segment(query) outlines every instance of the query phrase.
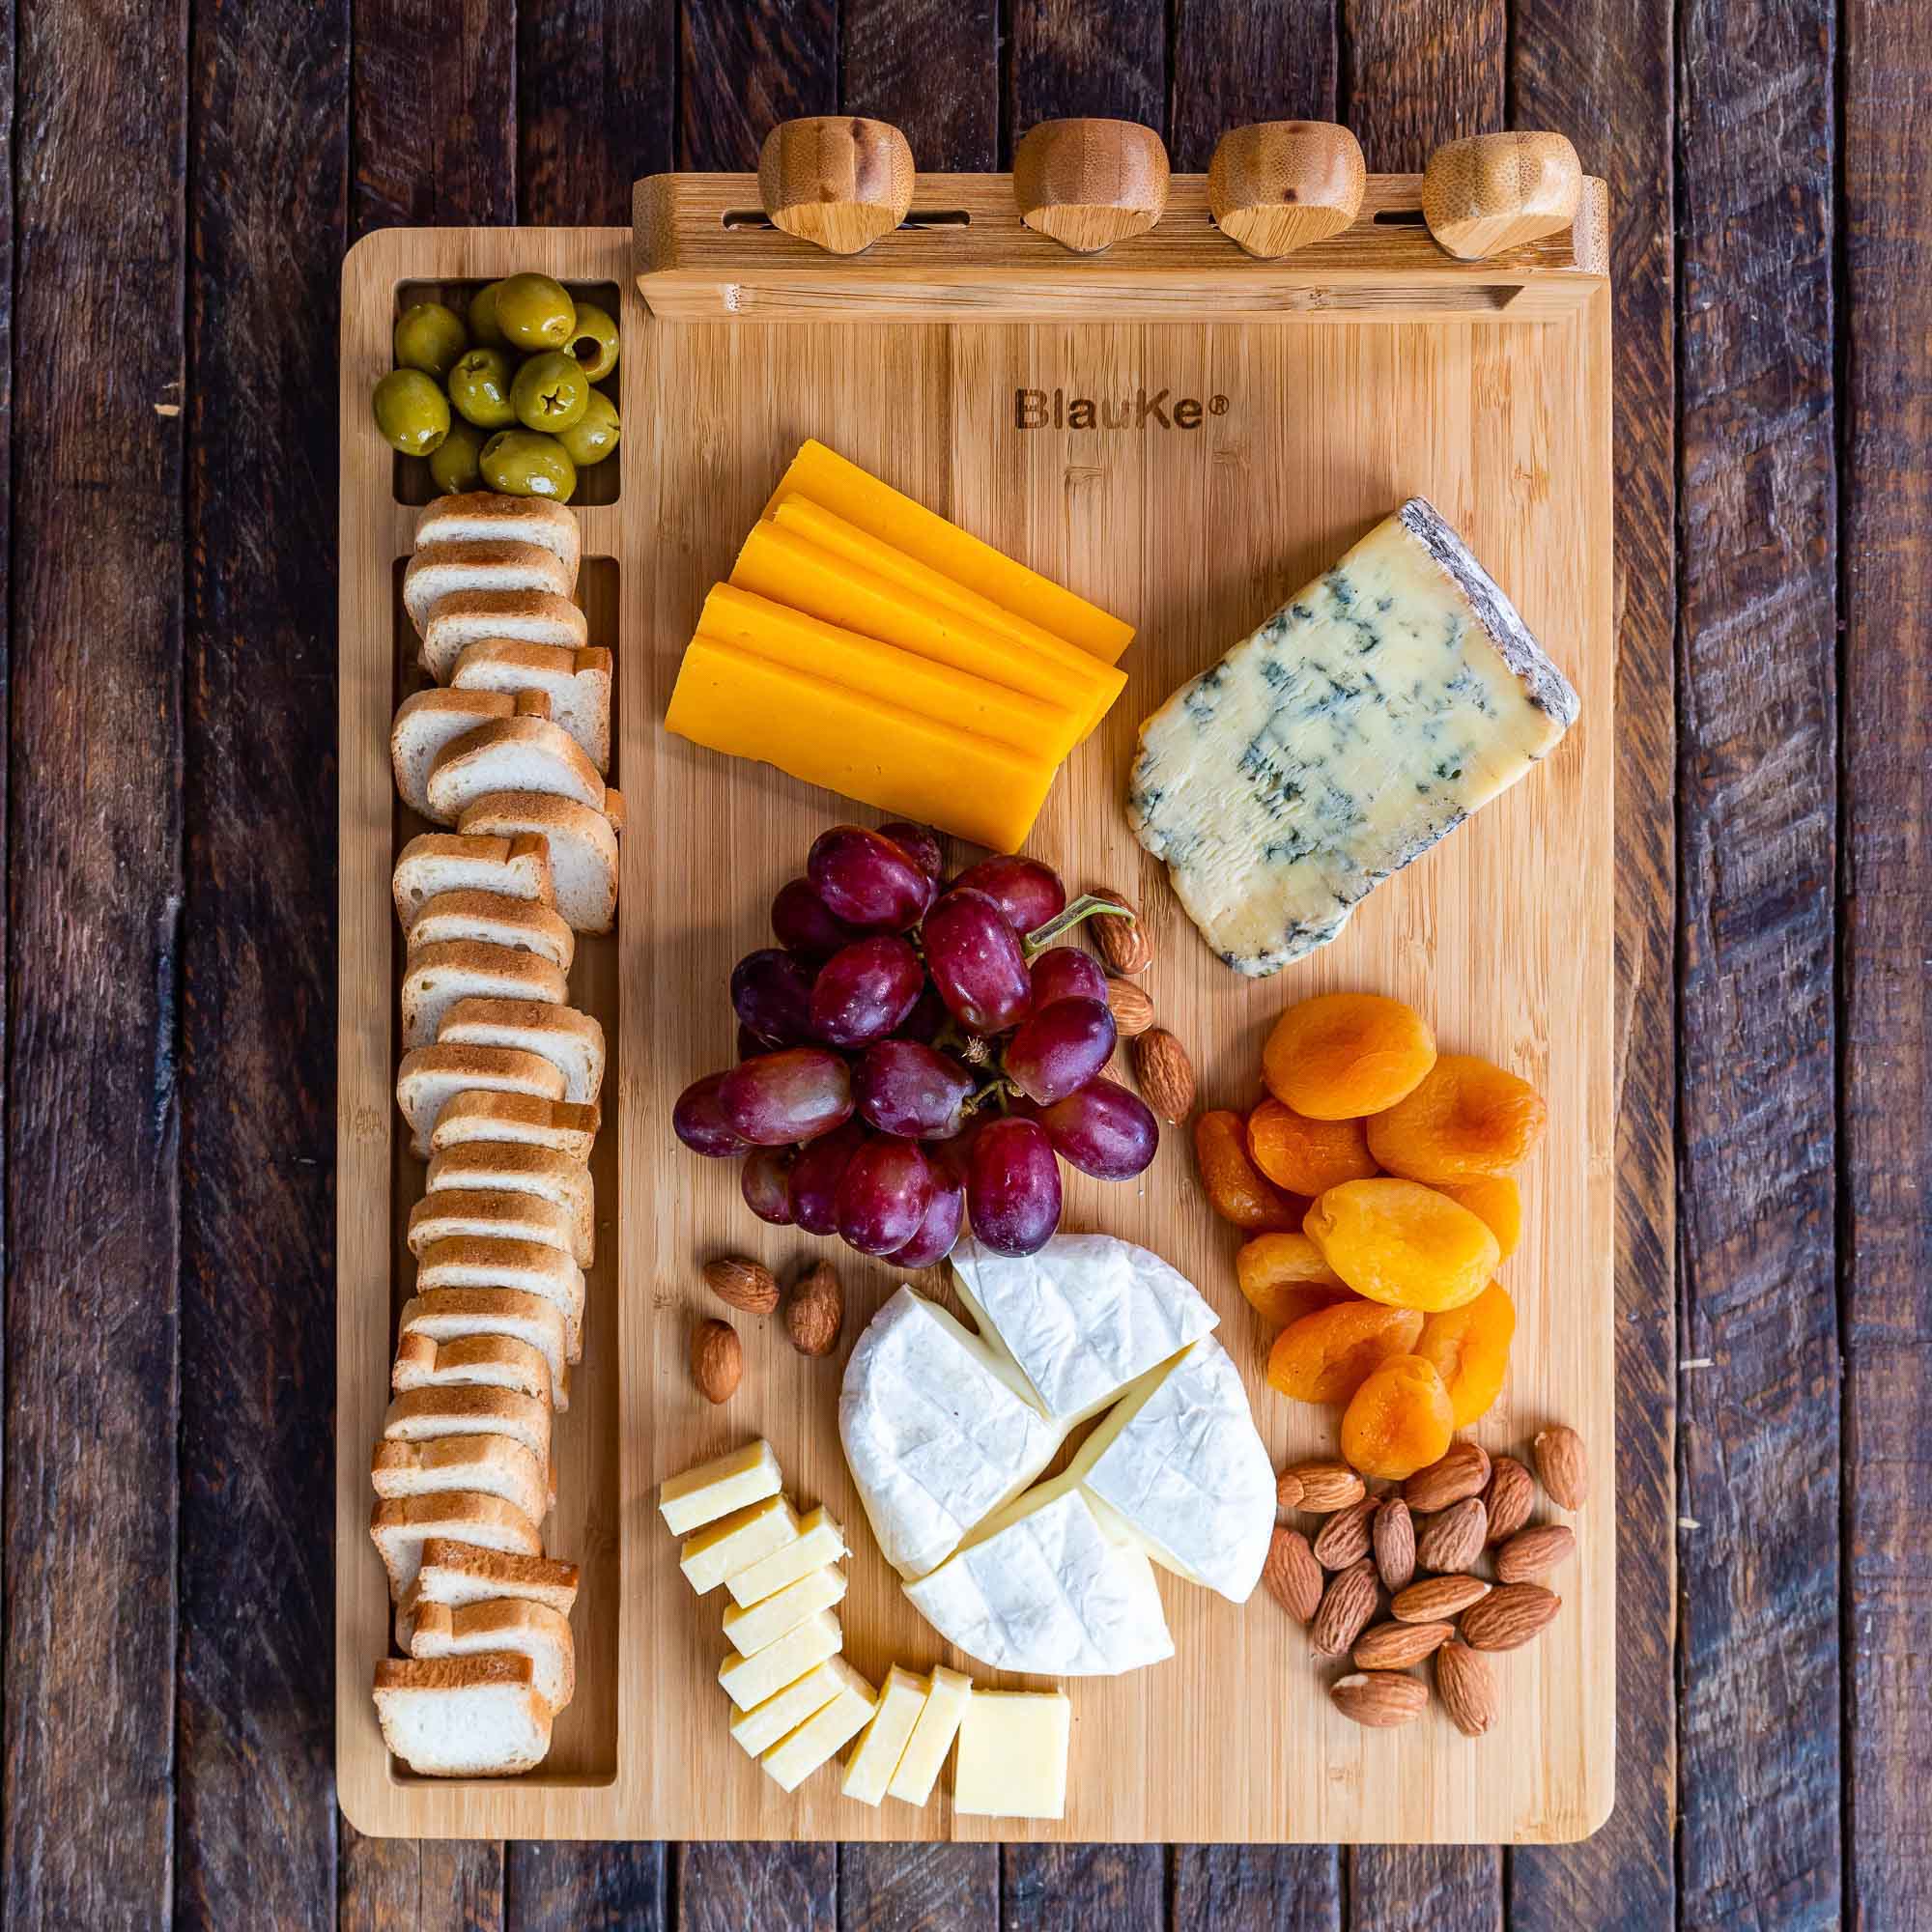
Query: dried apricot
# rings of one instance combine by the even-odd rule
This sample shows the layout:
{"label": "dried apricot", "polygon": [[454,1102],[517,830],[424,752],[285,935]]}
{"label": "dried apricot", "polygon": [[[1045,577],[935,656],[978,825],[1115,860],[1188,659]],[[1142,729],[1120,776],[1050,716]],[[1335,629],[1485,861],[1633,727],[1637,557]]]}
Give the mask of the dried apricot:
{"label": "dried apricot", "polygon": [[1434,1364],[1448,1391],[1456,1428],[1466,1427],[1487,1412],[1498,1397],[1505,1378],[1516,1322],[1514,1305],[1499,1282],[1492,1281],[1481,1294],[1460,1308],[1429,1316],[1415,1348],[1416,1354]]}
{"label": "dried apricot", "polygon": [[1236,1258],[1237,1280],[1245,1297],[1260,1315],[1279,1328],[1302,1317],[1343,1299],[1354,1298],[1304,1234],[1264,1233],[1245,1242]]}
{"label": "dried apricot", "polygon": [[1340,1429],[1343,1458],[1361,1474],[1374,1479],[1402,1480],[1439,1459],[1448,1449],[1455,1427],[1450,1398],[1435,1366],[1419,1355],[1404,1354],[1386,1361],[1362,1381],[1347,1406]]}
{"label": "dried apricot", "polygon": [[1478,1216],[1435,1190],[1410,1180],[1385,1177],[1349,1182],[1325,1191],[1311,1207],[1302,1226],[1338,1276],[1356,1293],[1377,1301],[1433,1312],[1458,1307],[1477,1297],[1493,1274],[1501,1253],[1494,1234]]}
{"label": "dried apricot", "polygon": [[1330,1404],[1347,1403],[1364,1380],[1389,1358],[1407,1355],[1419,1340],[1424,1319],[1416,1312],[1352,1298],[1297,1320],[1277,1336],[1269,1354],[1266,1378],[1274,1389],[1297,1401]]}
{"label": "dried apricot", "polygon": [[1314,997],[1289,1009],[1277,1022],[1264,1049],[1264,1079],[1272,1095],[1296,1112],[1313,1120],[1350,1119],[1378,1113],[1396,1104],[1416,1088],[1436,1062],[1434,1036],[1421,1016],[1403,1003],[1381,995],[1340,993]]}
{"label": "dried apricot", "polygon": [[1520,1077],[1477,1057],[1458,1055],[1441,1057],[1411,1094],[1366,1123],[1368,1146],[1382,1168],[1414,1179],[1435,1184],[1506,1174],[1524,1160],[1543,1137],[1548,1109],[1537,1092]]}
{"label": "dried apricot", "polygon": [[1378,1170],[1368,1149],[1363,1124],[1359,1120],[1317,1120],[1300,1115],[1271,1096],[1258,1104],[1247,1120],[1248,1150],[1257,1167],[1275,1184],[1292,1193],[1311,1198],[1347,1180],[1373,1177]]}
{"label": "dried apricot", "polygon": [[1484,1177],[1468,1181],[1436,1183],[1437,1191],[1470,1210],[1486,1223],[1496,1236],[1502,1261],[1507,1261],[1520,1244],[1522,1217],[1520,1192],[1514,1179],[1507,1176]]}
{"label": "dried apricot", "polygon": [[1306,1205],[1276,1188],[1254,1165],[1247,1151],[1245,1124],[1239,1115],[1227,1109],[1203,1113],[1195,1122],[1195,1148],[1203,1185],[1217,1213],[1248,1232],[1293,1232],[1299,1230]]}

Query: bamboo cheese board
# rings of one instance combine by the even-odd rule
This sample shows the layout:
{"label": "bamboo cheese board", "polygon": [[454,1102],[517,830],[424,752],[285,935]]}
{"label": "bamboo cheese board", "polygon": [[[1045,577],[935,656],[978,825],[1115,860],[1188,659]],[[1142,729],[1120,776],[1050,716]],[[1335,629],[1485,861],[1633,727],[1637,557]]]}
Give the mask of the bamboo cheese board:
{"label": "bamboo cheese board", "polygon": [[[1210,224],[1204,178],[1175,177],[1160,226],[1084,258],[1015,220],[1009,177],[924,177],[906,224],[861,257],[833,256],[761,220],[755,176],[671,176],[639,184],[637,229],[384,231],[351,251],[342,300],[336,1766],[343,1811],[363,1833],[459,1837],[1539,1842],[1588,1835],[1611,1807],[1614,1759],[1612,835],[1613,699],[1609,313],[1598,183],[1570,230],[1486,262],[1452,262],[1418,225],[1419,178],[1372,177],[1355,225],[1283,261],[1250,261]],[[1136,627],[1125,695],[1061,774],[1029,844],[1076,889],[1112,886],[1143,906],[1157,954],[1143,981],[1198,1065],[1202,1105],[1251,1105],[1268,1027],[1293,999],[1339,987],[1393,993],[1429,1016],[1444,1048],[1488,1055],[1523,1073],[1548,1099],[1549,1132],[1523,1177],[1527,1232],[1504,1272],[1520,1321],[1505,1395],[1472,1434],[1499,1451],[1560,1420],[1599,1450],[1562,1613],[1533,1645],[1497,1658],[1505,1719],[1471,1743],[1439,1715],[1396,1730],[1358,1729],[1332,1707],[1305,1634],[1262,1590],[1243,1607],[1161,1574],[1175,1658],[1120,1679],[1076,1679],[1065,1819],[1052,1825],[955,1815],[945,1778],[926,1806],[848,1803],[828,1772],[787,1796],[728,1737],[717,1600],[692,1595],[654,1503],[665,1477],[762,1435],[802,1505],[824,1502],[848,1530],[845,1654],[869,1678],[945,1663],[1015,1687],[949,1648],[907,1604],[871,1536],[840,1454],[836,1410],[843,1359],[898,1277],[842,1248],[750,1217],[732,1165],[688,1154],[668,1129],[678,1091],[732,1059],[731,963],[767,939],[766,906],[824,826],[879,813],[667,735],[661,721],[699,606],[805,439],[813,438]],[[615,784],[629,804],[616,933],[580,944],[570,997],[604,1022],[611,1049],[596,1159],[598,1247],[571,1407],[558,1417],[549,1551],[580,1562],[576,1692],[541,1768],[515,1779],[419,1778],[386,1752],[369,1697],[373,1663],[390,1652],[388,1589],[368,1537],[370,1447],[382,1433],[397,1314],[412,1283],[404,1225],[423,1184],[393,1104],[401,949],[389,870],[411,832],[387,765],[389,714],[419,676],[398,589],[421,497],[367,419],[400,300],[539,270],[620,314],[622,448],[579,497],[589,638],[616,654]],[[1421,493],[1463,533],[1578,690],[1582,718],[1547,764],[1364,903],[1340,940],[1269,980],[1243,980],[1211,956],[1129,829],[1122,802],[1138,722],[1410,495]],[[1068,1173],[1065,1225],[1142,1242],[1179,1267],[1214,1305],[1274,1461],[1334,1452],[1335,1413],[1284,1401],[1262,1380],[1268,1335],[1235,1285],[1236,1232],[1211,1214],[1182,1127],[1138,1182],[1110,1186]],[[735,1315],[747,1360],[738,1393],[715,1408],[692,1385],[689,1334],[712,1303],[699,1265],[735,1251],[789,1278],[822,1253],[846,1284],[844,1336],[829,1360],[794,1353],[778,1319]]]}

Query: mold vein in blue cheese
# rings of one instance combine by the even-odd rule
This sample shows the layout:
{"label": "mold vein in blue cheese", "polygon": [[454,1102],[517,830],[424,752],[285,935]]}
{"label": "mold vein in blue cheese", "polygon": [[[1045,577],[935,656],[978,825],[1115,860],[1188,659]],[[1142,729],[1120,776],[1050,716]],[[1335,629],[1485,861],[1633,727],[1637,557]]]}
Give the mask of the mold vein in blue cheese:
{"label": "mold vein in blue cheese", "polygon": [[1425,498],[1412,497],[1215,665],[1177,691],[1143,725],[1127,811],[1143,846],[1167,863],[1175,890],[1210,947],[1236,972],[1265,977],[1335,939],[1361,899],[1546,757],[1579,713],[1577,694],[1464,544]]}

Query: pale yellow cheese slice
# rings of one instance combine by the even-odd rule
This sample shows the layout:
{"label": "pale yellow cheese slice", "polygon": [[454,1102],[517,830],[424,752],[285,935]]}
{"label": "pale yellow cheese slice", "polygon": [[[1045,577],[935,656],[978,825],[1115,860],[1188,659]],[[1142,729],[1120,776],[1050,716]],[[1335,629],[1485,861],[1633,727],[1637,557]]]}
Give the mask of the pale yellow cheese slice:
{"label": "pale yellow cheese slice", "polygon": [[958,1731],[968,1701],[975,1692],[969,1677],[942,1666],[933,1670],[923,1703],[898,1765],[888,1782],[887,1796],[920,1805],[928,1802],[941,1768]]}
{"label": "pale yellow cheese slice", "polygon": [[895,1664],[890,1669],[876,1707],[847,1761],[842,1790],[844,1797],[874,1806],[880,1804],[925,1701],[924,1680]]}
{"label": "pale yellow cheese slice", "polygon": [[718,1680],[740,1710],[752,1710],[842,1648],[842,1631],[838,1619],[828,1611],[818,1612],[749,1658],[733,1652],[720,1668]]}
{"label": "pale yellow cheese slice", "polygon": [[847,1584],[843,1573],[828,1565],[813,1571],[749,1608],[733,1606],[724,1611],[724,1634],[741,1655],[753,1656],[814,1614],[836,1606],[845,1596]]}
{"label": "pale yellow cheese slice", "polygon": [[762,1755],[761,1763],[781,1788],[789,1792],[833,1757],[867,1722],[877,1699],[872,1686],[841,1659],[841,1684],[837,1695],[816,1714]]}
{"label": "pale yellow cheese slice", "polygon": [[841,1658],[835,1657],[820,1663],[760,1704],[734,1717],[729,1728],[734,1741],[755,1757],[783,1738],[837,1696],[844,1681],[841,1672],[850,1670]]}
{"label": "pale yellow cheese slice", "polygon": [[724,1583],[732,1573],[761,1559],[799,1537],[799,1526],[795,1511],[782,1495],[773,1495],[725,1516],[688,1538],[681,1548],[680,1567],[696,1593],[702,1595]]}
{"label": "pale yellow cheese slice", "polygon": [[969,1700],[960,1727],[954,1774],[954,1808],[963,1814],[1061,1820],[1065,1812],[1071,1705],[1065,1692],[975,1691]]}
{"label": "pale yellow cheese slice", "polygon": [[817,1568],[836,1562],[847,1553],[847,1545],[840,1525],[821,1504],[802,1519],[800,1538],[726,1578],[726,1586],[736,1605],[751,1606],[785,1588]]}
{"label": "pale yellow cheese slice", "polygon": [[665,1481],[660,1490],[660,1510],[668,1527],[673,1535],[684,1536],[727,1514],[777,1493],[782,1487],[779,1463],[768,1442],[758,1440]]}

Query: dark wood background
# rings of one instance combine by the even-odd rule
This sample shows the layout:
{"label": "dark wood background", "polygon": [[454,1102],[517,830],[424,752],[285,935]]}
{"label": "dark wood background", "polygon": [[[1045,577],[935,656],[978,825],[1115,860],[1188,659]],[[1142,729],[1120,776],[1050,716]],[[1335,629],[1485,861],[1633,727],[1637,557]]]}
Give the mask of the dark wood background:
{"label": "dark wood background", "polygon": [[[1932,0],[16,0],[0,28],[0,411],[6,667],[4,1740],[0,1910],[19,1926],[1020,1928],[1922,1927],[1932,1922],[1932,1812],[1924,1794],[1932,1673],[1932,1293],[1927,1267],[1928,622],[1932,622]],[[925,168],[995,168],[1034,121],[1068,112],[1126,115],[1165,130],[1177,167],[1200,169],[1226,127],[1288,114],[1348,121],[1377,170],[1415,169],[1441,139],[1509,125],[1563,128],[1612,187],[1619,313],[1621,1799],[1595,1840],[1560,1851],[415,1844],[358,1838],[334,1809],[330,1751],[336,299],[344,246],[386,223],[619,222],[644,171],[749,166],[774,119],[840,108],[898,122]]]}

